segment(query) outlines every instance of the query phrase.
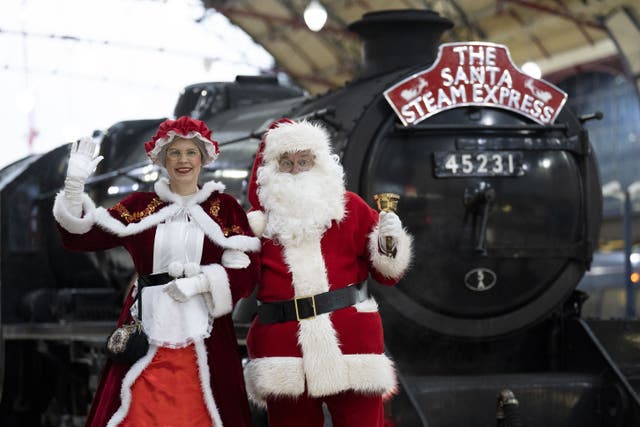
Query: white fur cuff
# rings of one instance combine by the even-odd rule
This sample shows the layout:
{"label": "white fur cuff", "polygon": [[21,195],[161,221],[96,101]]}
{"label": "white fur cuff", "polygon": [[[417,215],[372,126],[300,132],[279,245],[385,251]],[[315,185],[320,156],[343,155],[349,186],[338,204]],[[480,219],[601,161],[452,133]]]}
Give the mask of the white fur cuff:
{"label": "white fur cuff", "polygon": [[82,194],[82,208],[84,213],[83,217],[74,216],[68,209],[65,203],[64,196],[64,190],[58,193],[55,199],[53,209],[53,215],[56,220],[64,229],[73,234],[84,234],[91,230],[91,229],[95,223],[94,213],[96,209],[95,205],[89,196],[85,193]]}
{"label": "white fur cuff", "polygon": [[231,313],[233,306],[232,298],[228,276],[226,270],[219,264],[210,264],[202,267],[202,271],[208,279],[210,287],[210,291],[213,301],[214,306],[212,314],[215,318]]}
{"label": "white fur cuff", "polygon": [[397,237],[397,252],[395,257],[390,257],[379,252],[378,245],[379,245],[378,238],[379,234],[377,226],[369,236],[369,250],[372,264],[374,268],[384,276],[393,279],[399,279],[403,275],[410,265],[412,256],[412,239],[410,235],[404,231]]}
{"label": "white fur cuff", "polygon": [[264,212],[256,210],[251,212],[247,213],[247,218],[251,229],[256,237],[260,237],[263,235],[266,225],[266,217]]}
{"label": "white fur cuff", "polygon": [[225,249],[221,258],[221,263],[225,268],[238,269],[243,269],[249,266],[251,261],[248,255],[241,251],[233,249]]}
{"label": "white fur cuff", "polygon": [[[298,396],[303,394],[305,390],[305,372],[302,359],[297,357],[266,357],[249,361],[244,370],[248,395],[253,402],[262,407],[266,406],[266,399],[270,397],[287,396]],[[361,393],[387,395],[395,392],[397,388],[397,380],[393,363],[385,354],[350,354],[341,356],[347,367],[347,385],[338,392],[350,389]]]}
{"label": "white fur cuff", "polygon": [[294,357],[270,357],[251,360],[245,367],[244,370],[247,392],[250,399],[260,407],[266,407],[266,398],[286,396],[291,397],[302,395],[305,389],[305,379],[302,358]]}

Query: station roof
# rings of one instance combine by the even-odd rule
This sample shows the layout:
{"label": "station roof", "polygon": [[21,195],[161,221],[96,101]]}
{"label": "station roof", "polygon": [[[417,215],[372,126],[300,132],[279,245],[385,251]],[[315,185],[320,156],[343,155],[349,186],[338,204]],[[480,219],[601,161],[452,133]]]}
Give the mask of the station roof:
{"label": "station roof", "polygon": [[[544,76],[554,72],[617,56],[620,43],[624,42],[624,34],[617,39],[610,29],[615,27],[620,17],[636,16],[640,6],[640,0],[368,0],[319,0],[328,13],[327,23],[320,32],[310,31],[305,24],[302,14],[311,0],[202,0],[205,7],[215,9],[244,30],[275,58],[277,69],[286,73],[299,85],[315,95],[351,81],[357,72],[361,56],[360,39],[346,28],[349,24],[360,19],[364,13],[381,10],[398,9],[430,9],[453,21],[454,27],[443,35],[442,42],[466,41],[486,41],[506,45],[518,67],[529,60],[539,64]],[[640,69],[640,52],[637,46],[638,35],[627,32],[628,39],[636,41],[629,44],[631,62],[637,61]]]}

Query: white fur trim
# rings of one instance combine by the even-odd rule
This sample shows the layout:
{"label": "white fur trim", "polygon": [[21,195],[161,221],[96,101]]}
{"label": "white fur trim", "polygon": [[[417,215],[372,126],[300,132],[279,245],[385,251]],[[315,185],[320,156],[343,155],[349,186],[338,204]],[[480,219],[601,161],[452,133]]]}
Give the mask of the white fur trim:
{"label": "white fur trim", "polygon": [[[293,357],[269,357],[251,360],[245,367],[244,371],[248,394],[251,400],[261,406],[265,406],[267,397],[289,396],[294,397],[304,394],[304,371],[302,358]],[[350,354],[341,356],[347,369],[348,384],[340,391],[349,390],[370,394],[376,394],[383,395],[393,393],[397,387],[396,373],[392,362],[385,354]],[[313,396],[320,396],[308,392]]]}
{"label": "white fur trim", "polygon": [[305,389],[305,381],[302,358],[294,357],[271,357],[251,360],[244,368],[244,373],[248,395],[254,403],[262,407],[266,407],[265,399],[267,396],[280,397],[284,396],[295,397],[303,394]]}
{"label": "white fur trim", "polygon": [[189,262],[184,264],[184,273],[185,277],[191,277],[195,276],[200,273],[200,264],[192,262]]}
{"label": "white fur trim", "polygon": [[250,265],[251,261],[248,255],[241,251],[236,250],[232,249],[226,249],[223,253],[221,259],[221,263],[225,268],[238,269],[245,269]]}
{"label": "white fur trim", "polygon": [[107,427],[115,427],[123,421],[129,410],[131,403],[131,387],[144,370],[151,362],[157,351],[158,347],[154,345],[150,345],[147,354],[134,363],[128,371],[123,379],[120,392],[121,405],[108,422]]}
{"label": "white fur trim", "polygon": [[285,245],[283,249],[283,257],[292,275],[292,283],[296,297],[308,296],[329,291],[329,284],[321,246],[321,242],[319,238],[310,238],[301,242],[297,245]]}
{"label": "white fur trim", "polygon": [[[303,320],[298,325],[298,342],[302,349],[304,370],[306,375],[308,393],[315,396],[334,394],[348,387],[348,381],[347,368],[342,357],[337,335],[329,314],[324,314],[315,318]],[[285,245],[283,252],[284,259],[292,275],[292,281],[296,297],[318,294],[330,290],[320,240],[316,238],[311,238],[303,241],[298,245]]]}
{"label": "white fur trim", "polygon": [[172,130],[167,132],[167,136],[157,140],[155,146],[148,154],[153,163],[157,165],[158,156],[163,147],[171,143],[176,137],[187,139],[191,139],[195,138],[202,142],[206,151],[207,158],[203,159],[203,164],[207,164],[213,162],[219,155],[216,151],[213,142],[206,138],[196,131],[192,131],[183,136],[175,131]]}
{"label": "white fur trim", "polygon": [[213,425],[222,427],[223,425],[217,406],[215,402],[210,382],[210,371],[207,358],[207,352],[203,341],[196,341],[194,344],[197,358],[198,370],[205,403],[212,419]]}
{"label": "white fur trim", "polygon": [[339,346],[337,334],[328,313],[317,317],[299,322],[298,341],[302,349],[304,370],[306,375],[308,393],[312,396],[324,396],[338,393],[349,388],[349,380],[348,369]]}
{"label": "white fur trim", "polygon": [[260,237],[263,235],[266,225],[266,215],[261,211],[257,210],[255,211],[251,211],[247,213],[247,218],[251,229],[256,237]]}
{"label": "white fur trim", "polygon": [[182,277],[184,273],[184,266],[181,262],[177,261],[173,261],[169,263],[168,268],[168,273],[170,276],[175,278]]}
{"label": "white fur trim", "polygon": [[396,279],[401,278],[410,265],[412,256],[412,238],[405,230],[398,236],[396,257],[391,257],[379,252],[378,244],[378,227],[376,226],[370,235],[368,244],[371,262],[373,267],[384,276],[389,278]]}
{"label": "white fur trim", "polygon": [[171,190],[169,180],[164,177],[158,180],[154,185],[154,190],[161,200],[168,202],[175,203],[181,206],[189,207],[203,202],[209,198],[214,191],[223,192],[225,188],[225,185],[219,182],[211,181],[206,182],[199,190],[186,200],[186,204],[182,195],[175,193]]}
{"label": "white fur trim", "polygon": [[204,211],[198,204],[188,209],[192,217],[203,230],[206,236],[213,242],[225,249],[236,249],[245,252],[259,252],[261,247],[260,239],[254,237],[242,235],[237,235],[225,237],[219,225],[208,215]]}
{"label": "white fur trim", "polygon": [[95,211],[95,222],[104,229],[118,236],[122,237],[134,235],[153,227],[163,222],[178,213],[180,206],[173,204],[159,210],[155,213],[145,217],[141,221],[125,225],[113,217],[107,210],[102,207],[98,207]]}
{"label": "white fur trim", "polygon": [[219,264],[210,264],[201,267],[202,271],[209,282],[209,287],[213,302],[214,307],[212,313],[213,317],[216,318],[231,313],[233,306],[232,298],[228,276],[226,270]]}
{"label": "white fur trim", "polygon": [[89,196],[85,193],[82,194],[82,207],[84,214],[84,216],[80,218],[70,213],[64,199],[64,189],[57,194],[54,202],[53,211],[54,218],[64,229],[73,234],[82,234],[86,233],[92,228],[95,223],[94,213],[96,210],[96,206]]}
{"label": "white fur trim", "polygon": [[321,125],[317,125],[306,121],[301,121],[296,123],[281,123],[275,128],[267,132],[265,139],[265,147],[263,155],[264,163],[275,160],[282,154],[288,152],[296,152],[306,150],[310,150],[315,153],[323,151],[330,152],[330,140],[328,132]]}
{"label": "white fur trim", "polygon": [[211,241],[226,249],[236,249],[248,252],[257,252],[260,248],[260,240],[254,237],[239,235],[229,237],[225,237],[219,225],[210,217],[206,214],[200,205],[195,205],[184,207],[174,203],[157,211],[138,222],[125,225],[111,216],[107,210],[101,207],[96,209],[94,214],[96,223],[106,230],[118,236],[123,237],[137,234],[163,222],[175,215],[182,209],[186,209]]}

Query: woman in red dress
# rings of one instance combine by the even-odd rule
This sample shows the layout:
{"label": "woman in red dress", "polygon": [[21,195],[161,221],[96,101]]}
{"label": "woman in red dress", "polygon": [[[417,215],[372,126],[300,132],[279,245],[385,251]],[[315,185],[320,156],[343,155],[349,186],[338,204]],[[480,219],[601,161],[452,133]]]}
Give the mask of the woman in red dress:
{"label": "woman in red dress", "polygon": [[[70,250],[93,251],[122,246],[130,253],[138,274],[155,285],[142,287],[142,322],[150,344],[147,354],[132,365],[107,361],[86,425],[91,426],[251,426],[251,419],[231,315],[233,305],[238,299],[249,295],[260,273],[256,258],[261,244],[251,233],[245,213],[233,197],[223,193],[224,185],[213,180],[199,187],[198,179],[202,166],[215,160],[219,153],[217,142],[211,139],[211,132],[203,122],[185,116],[175,120],[166,120],[145,147],[152,162],[163,167],[169,177],[157,181],[152,192],[135,192],[109,209],[97,207],[83,191],[84,183],[103,157],[95,155],[96,145],[91,139],[83,139],[72,146],[64,189],[56,198],[54,212],[65,247]],[[118,324],[130,322],[137,313],[133,299],[139,287],[135,286],[125,302]]]}

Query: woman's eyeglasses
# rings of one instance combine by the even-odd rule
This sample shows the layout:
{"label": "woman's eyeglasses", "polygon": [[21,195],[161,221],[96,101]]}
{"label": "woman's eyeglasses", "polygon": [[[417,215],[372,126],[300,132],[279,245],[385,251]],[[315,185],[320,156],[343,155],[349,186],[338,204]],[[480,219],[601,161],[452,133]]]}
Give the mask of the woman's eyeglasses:
{"label": "woman's eyeglasses", "polygon": [[184,152],[176,149],[169,149],[167,152],[167,158],[171,159],[172,160],[179,160],[183,155],[188,159],[193,159],[197,158],[200,154],[199,150],[195,149],[189,149],[185,151]]}

